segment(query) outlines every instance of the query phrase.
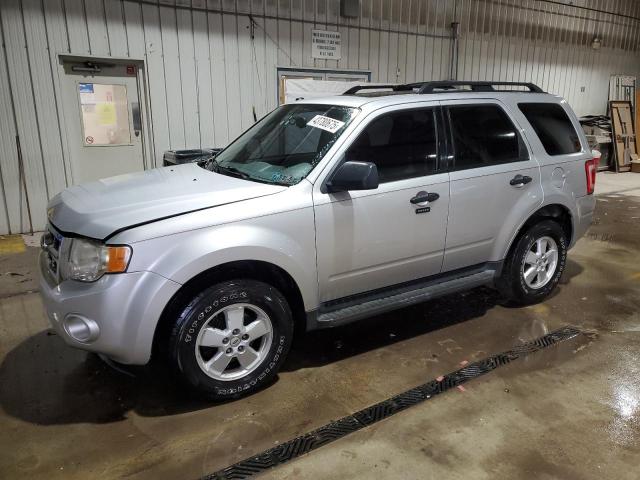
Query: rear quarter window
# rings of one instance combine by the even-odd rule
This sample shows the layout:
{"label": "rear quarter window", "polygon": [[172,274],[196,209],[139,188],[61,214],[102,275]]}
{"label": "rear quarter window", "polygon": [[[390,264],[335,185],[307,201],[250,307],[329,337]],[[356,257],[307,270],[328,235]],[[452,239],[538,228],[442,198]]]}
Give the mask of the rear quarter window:
{"label": "rear quarter window", "polygon": [[552,156],[569,154],[581,151],[580,139],[567,114],[561,105],[552,103],[519,103],[518,107],[530,123],[541,142],[547,154]]}

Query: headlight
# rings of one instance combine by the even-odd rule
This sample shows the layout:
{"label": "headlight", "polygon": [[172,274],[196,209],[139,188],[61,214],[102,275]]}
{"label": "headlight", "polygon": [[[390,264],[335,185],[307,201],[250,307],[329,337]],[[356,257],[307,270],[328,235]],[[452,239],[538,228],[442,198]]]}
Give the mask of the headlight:
{"label": "headlight", "polygon": [[110,246],[90,240],[78,238],[72,238],[68,252],[68,256],[66,261],[61,262],[62,276],[65,279],[72,279],[87,282],[95,281],[102,277],[105,273],[120,273],[126,271],[131,255],[131,248],[127,246]]}

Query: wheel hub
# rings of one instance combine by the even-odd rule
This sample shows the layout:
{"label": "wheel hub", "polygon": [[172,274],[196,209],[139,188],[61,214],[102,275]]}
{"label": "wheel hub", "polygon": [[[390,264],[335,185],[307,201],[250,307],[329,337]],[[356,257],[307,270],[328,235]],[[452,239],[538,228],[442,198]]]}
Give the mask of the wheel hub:
{"label": "wheel hub", "polygon": [[209,376],[217,380],[231,381],[244,377],[256,369],[263,362],[269,351],[272,343],[273,332],[271,320],[265,312],[255,305],[244,303],[231,305],[218,310],[206,320],[196,339],[195,346],[196,359],[201,369]]}
{"label": "wheel hub", "polygon": [[543,236],[532,243],[524,259],[522,267],[522,273],[525,282],[528,287],[534,289],[541,288],[551,281],[555,273],[558,261],[558,246],[554,239],[548,236]]}

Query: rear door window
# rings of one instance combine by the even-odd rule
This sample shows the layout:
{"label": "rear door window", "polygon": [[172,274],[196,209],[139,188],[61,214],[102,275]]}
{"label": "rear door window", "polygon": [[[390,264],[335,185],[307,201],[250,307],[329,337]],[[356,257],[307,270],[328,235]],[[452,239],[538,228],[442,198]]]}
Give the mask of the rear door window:
{"label": "rear door window", "polygon": [[346,159],[350,161],[363,161],[376,163],[380,183],[395,181],[424,176],[435,173],[438,167],[437,160],[437,148],[435,118],[433,108],[406,110],[380,116],[371,122],[352,144],[346,154]]}
{"label": "rear door window", "polygon": [[528,160],[528,153],[515,126],[501,107],[492,104],[470,105],[455,105],[447,107],[450,122],[455,154],[454,170],[460,170],[483,167]]}
{"label": "rear door window", "polygon": [[518,106],[529,122],[540,140],[547,154],[553,156],[574,153],[581,151],[580,139],[567,114],[560,104],[548,103],[519,103]]}

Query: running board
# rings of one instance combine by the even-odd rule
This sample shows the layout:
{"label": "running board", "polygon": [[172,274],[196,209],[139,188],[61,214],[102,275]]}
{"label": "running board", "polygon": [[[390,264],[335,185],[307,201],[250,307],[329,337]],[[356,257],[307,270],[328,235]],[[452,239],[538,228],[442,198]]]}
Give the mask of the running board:
{"label": "running board", "polygon": [[484,285],[492,284],[495,278],[496,270],[492,269],[487,269],[479,272],[446,280],[433,281],[416,286],[410,290],[404,287],[390,289],[369,299],[362,299],[360,303],[351,302],[343,307],[329,309],[325,306],[321,307],[317,320],[316,328],[327,328],[341,325],[389,311],[424,302],[438,297]]}

